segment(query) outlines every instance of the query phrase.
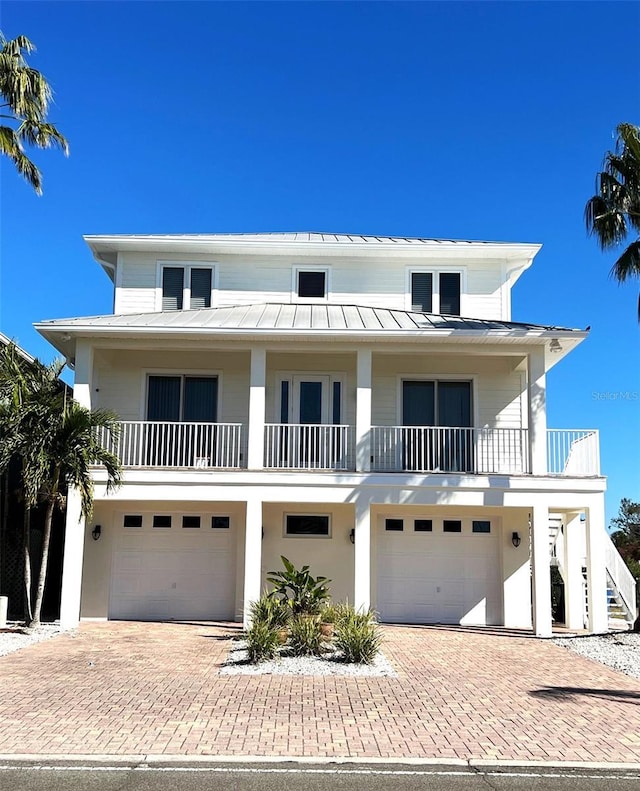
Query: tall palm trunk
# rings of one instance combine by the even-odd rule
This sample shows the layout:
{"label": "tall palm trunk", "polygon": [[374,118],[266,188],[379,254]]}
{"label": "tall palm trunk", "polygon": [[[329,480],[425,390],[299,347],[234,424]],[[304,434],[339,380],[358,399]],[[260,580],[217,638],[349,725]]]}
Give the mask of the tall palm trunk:
{"label": "tall palm trunk", "polygon": [[40,624],[41,612],[44,594],[49,553],[49,548],[54,507],[54,501],[50,500],[47,503],[43,535],[39,574],[35,600],[33,611],[33,615],[28,626],[37,626]]}
{"label": "tall palm trunk", "polygon": [[25,622],[30,625],[32,620],[31,597],[31,553],[30,549],[31,517],[31,509],[25,502],[24,506],[23,527],[23,552],[24,574],[24,610]]}
{"label": "tall palm trunk", "polygon": [[39,572],[33,615],[29,625],[36,626],[40,624],[41,610],[43,601],[49,554],[49,547],[51,534],[53,513],[57,501],[60,473],[57,468],[47,500]]}

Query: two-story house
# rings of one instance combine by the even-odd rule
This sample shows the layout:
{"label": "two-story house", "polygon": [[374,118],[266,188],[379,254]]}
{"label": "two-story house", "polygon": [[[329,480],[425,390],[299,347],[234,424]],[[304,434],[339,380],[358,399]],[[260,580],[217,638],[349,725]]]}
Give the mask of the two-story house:
{"label": "two-story house", "polygon": [[89,236],[85,240],[114,285],[114,315],[43,321],[36,328],[75,366],[75,397],[86,406],[113,409],[123,420],[116,448],[125,468],[123,487],[106,496],[102,471],[95,469],[96,505],[93,523],[83,525],[75,496],[69,497],[61,617],[68,626],[82,618],[242,620],[263,589],[267,572],[281,567],[281,554],[330,578],[333,598],[376,610],[385,622],[448,623],[533,628],[538,636],[552,634],[550,565],[558,565],[564,578],[566,622],[570,628],[608,629],[607,590],[610,586],[632,615],[635,592],[606,534],[597,431],[547,428],[546,373],[587,337],[585,331],[511,321],[511,289],[539,250],[537,245],[299,233],[157,236]]}

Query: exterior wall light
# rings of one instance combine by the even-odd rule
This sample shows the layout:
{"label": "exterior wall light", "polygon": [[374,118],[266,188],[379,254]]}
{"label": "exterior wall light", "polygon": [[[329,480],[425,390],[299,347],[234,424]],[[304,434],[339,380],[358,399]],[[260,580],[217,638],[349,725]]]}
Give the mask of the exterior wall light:
{"label": "exterior wall light", "polygon": [[349,533],[349,539],[352,544],[355,544],[355,530],[356,529],[352,528]]}
{"label": "exterior wall light", "polygon": [[101,526],[100,524],[96,524],[93,529],[91,533],[92,537],[94,541],[98,541],[100,539],[101,535]]}
{"label": "exterior wall light", "polygon": [[511,540],[514,547],[517,548],[519,547],[521,543],[521,539],[518,532],[514,531],[512,534]]}

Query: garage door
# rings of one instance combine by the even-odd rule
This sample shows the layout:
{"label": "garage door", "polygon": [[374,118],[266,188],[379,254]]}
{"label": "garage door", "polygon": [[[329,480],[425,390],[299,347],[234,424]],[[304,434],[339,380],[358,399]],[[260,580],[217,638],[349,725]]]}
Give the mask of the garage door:
{"label": "garage door", "polygon": [[164,527],[153,527],[154,517],[145,515],[140,527],[117,527],[117,537],[112,563],[109,616],[113,619],[134,620],[232,620],[234,615],[235,581],[235,533],[227,518],[204,516],[198,517],[200,527],[195,527],[196,521],[191,515],[190,527],[182,527],[182,515],[162,515],[162,519],[155,518]]}
{"label": "garage door", "polygon": [[502,617],[499,552],[495,523],[485,520],[404,519],[383,519],[379,528],[377,566],[377,609],[383,621],[406,623],[436,623],[482,625],[501,623]]}

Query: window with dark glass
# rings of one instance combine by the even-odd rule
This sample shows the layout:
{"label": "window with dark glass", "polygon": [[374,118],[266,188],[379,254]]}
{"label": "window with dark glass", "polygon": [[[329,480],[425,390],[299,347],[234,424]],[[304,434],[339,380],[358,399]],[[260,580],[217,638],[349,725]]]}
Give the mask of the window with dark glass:
{"label": "window with dark glass", "polygon": [[230,525],[230,516],[213,516],[211,519],[211,525],[212,529],[229,529]]}
{"label": "window with dark glass", "polygon": [[414,522],[414,532],[432,532],[432,520],[420,519],[416,519]]}
{"label": "window with dark glass", "polygon": [[142,515],[136,514],[128,514],[124,515],[123,522],[123,527],[134,528],[142,528],[143,519]]}
{"label": "window with dark glass", "polygon": [[325,515],[298,515],[288,514],[286,518],[285,532],[287,536],[329,536],[329,516]]}
{"label": "window with dark glass", "polygon": [[182,520],[182,528],[200,528],[201,521],[200,516],[188,515],[183,515]]}
{"label": "window with dark glass", "polygon": [[191,268],[190,303],[190,309],[208,308],[211,307],[212,275],[212,268]]}
{"label": "window with dark glass", "polygon": [[216,377],[190,376],[153,376],[148,377],[147,417],[148,421],[171,422],[216,422],[217,398],[218,383]]}
{"label": "window with dark glass", "polygon": [[433,308],[433,277],[432,273],[420,272],[415,272],[411,274],[411,307],[412,311],[424,312],[431,313]]}
{"label": "window with dark glass", "polygon": [[305,298],[325,298],[326,294],[326,273],[322,271],[298,271],[298,297]]}
{"label": "window with dark glass", "polygon": [[172,523],[172,519],[171,515],[153,515],[153,528],[171,528]]}
{"label": "window with dark glass", "polygon": [[462,533],[462,524],[460,520],[443,520],[443,532],[452,533]]}
{"label": "window with dark glass", "polygon": [[490,521],[486,520],[474,520],[472,523],[472,533],[480,533],[487,534],[491,532],[491,525]]}
{"label": "window with dark glass", "polygon": [[164,267],[162,271],[162,310],[170,311],[181,310],[183,306],[184,276],[184,267]]}
{"label": "window with dark glass", "polygon": [[439,284],[440,306],[439,313],[460,316],[460,304],[461,278],[460,273],[440,273],[439,280]]}
{"label": "window with dark glass", "polygon": [[385,531],[395,531],[399,532],[403,531],[403,519],[385,519]]}

